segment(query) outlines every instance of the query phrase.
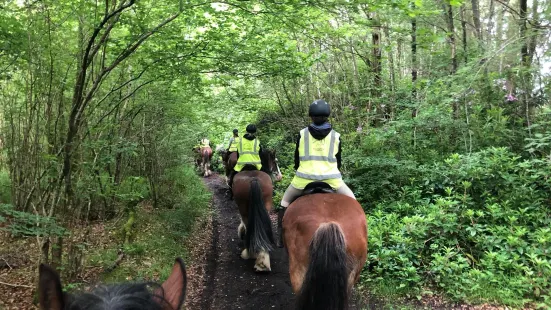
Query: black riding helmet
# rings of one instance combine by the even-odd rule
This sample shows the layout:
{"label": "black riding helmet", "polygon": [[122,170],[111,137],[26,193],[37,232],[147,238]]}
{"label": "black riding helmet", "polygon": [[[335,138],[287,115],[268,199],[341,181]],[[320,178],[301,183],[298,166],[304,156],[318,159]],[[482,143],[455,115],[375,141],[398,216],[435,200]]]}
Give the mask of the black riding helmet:
{"label": "black riding helmet", "polygon": [[315,101],[309,106],[309,116],[312,117],[329,117],[331,112],[330,106],[327,102],[322,99],[319,99]]}
{"label": "black riding helmet", "polygon": [[238,133],[238,129],[233,129],[233,133],[236,134]]}
{"label": "black riding helmet", "polygon": [[246,130],[247,132],[252,134],[256,133],[257,130],[256,125],[252,124],[249,124],[246,128]]}

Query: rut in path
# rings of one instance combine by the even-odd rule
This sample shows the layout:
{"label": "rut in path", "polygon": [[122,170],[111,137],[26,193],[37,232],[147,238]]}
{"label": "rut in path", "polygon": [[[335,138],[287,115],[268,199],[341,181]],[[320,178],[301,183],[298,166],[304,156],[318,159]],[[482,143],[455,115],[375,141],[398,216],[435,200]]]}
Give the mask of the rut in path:
{"label": "rut in path", "polygon": [[[236,204],[229,197],[229,192],[224,180],[217,174],[203,180],[212,192],[214,200],[213,230],[206,274],[206,286],[202,294],[201,309],[249,309],[253,310],[270,309],[295,309],[295,296],[292,291],[288,271],[288,259],[284,249],[276,248],[271,254],[271,264],[272,272],[268,274],[258,274],[253,271],[254,260],[245,261],[239,257],[244,244],[237,236],[237,230],[240,220]],[[277,239],[277,215],[273,212],[270,216],[274,234]],[[350,310],[361,309],[355,305],[350,305]]]}

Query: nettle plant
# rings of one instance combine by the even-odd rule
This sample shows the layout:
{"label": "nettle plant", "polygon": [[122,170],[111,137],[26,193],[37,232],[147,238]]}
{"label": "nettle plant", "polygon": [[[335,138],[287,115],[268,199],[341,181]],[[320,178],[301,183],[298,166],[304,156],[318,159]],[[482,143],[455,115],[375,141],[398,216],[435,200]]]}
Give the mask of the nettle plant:
{"label": "nettle plant", "polygon": [[393,202],[380,204],[369,214],[370,242],[369,260],[371,269],[364,281],[375,282],[385,279],[394,279],[398,288],[419,295],[425,286],[440,287],[450,298],[478,302],[494,302],[517,306],[534,301],[541,306],[551,304],[551,218],[548,207],[551,200],[550,165],[538,159],[524,160],[504,148],[491,148],[469,155],[454,155],[426,170],[427,174],[418,179],[413,179],[397,193],[400,198]]}

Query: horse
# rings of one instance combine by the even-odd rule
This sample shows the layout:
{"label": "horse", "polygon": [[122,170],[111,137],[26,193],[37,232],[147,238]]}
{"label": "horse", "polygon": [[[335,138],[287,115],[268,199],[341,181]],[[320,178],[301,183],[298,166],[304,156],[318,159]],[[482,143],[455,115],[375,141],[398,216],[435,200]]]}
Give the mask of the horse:
{"label": "horse", "polygon": [[274,242],[271,222],[268,213],[273,208],[273,188],[271,174],[276,174],[275,181],[281,181],[281,173],[279,169],[274,151],[263,150],[260,155],[262,166],[262,171],[259,171],[254,167],[245,166],[243,170],[234,176],[232,189],[234,199],[239,209],[241,221],[238,227],[238,238],[244,239],[245,247],[242,251],[241,257],[246,260],[250,258],[256,258],[254,269],[257,272],[271,272],[269,252],[273,249]]}
{"label": "horse", "polygon": [[226,182],[228,182],[230,176],[233,171],[238,159],[238,153],[236,152],[227,152],[222,155],[224,167],[225,168]]}
{"label": "horse", "polygon": [[212,149],[208,146],[201,146],[198,150],[200,157],[200,163],[199,163],[201,170],[203,173],[204,177],[208,177],[208,176],[212,175],[212,171],[210,169],[211,161],[213,154]]}
{"label": "horse", "polygon": [[63,292],[59,275],[52,268],[47,265],[41,264],[39,268],[39,275],[38,292],[40,305],[40,309],[45,310],[55,310],[72,309],[89,310],[118,309],[171,310],[180,309],[184,302],[187,285],[187,278],[185,265],[181,258],[177,258],[170,275],[166,281],[161,285],[153,283],[124,283],[114,284],[107,286],[100,286],[96,288],[91,292],[74,295]]}
{"label": "horse", "polygon": [[289,257],[289,270],[292,288],[297,296],[297,309],[305,310],[316,309],[341,310],[347,309],[349,297],[354,284],[359,280],[360,273],[366,261],[367,251],[367,225],[365,213],[359,203],[353,198],[332,192],[328,193],[328,185],[315,182],[308,185],[303,195],[290,204],[283,218],[283,241]]}

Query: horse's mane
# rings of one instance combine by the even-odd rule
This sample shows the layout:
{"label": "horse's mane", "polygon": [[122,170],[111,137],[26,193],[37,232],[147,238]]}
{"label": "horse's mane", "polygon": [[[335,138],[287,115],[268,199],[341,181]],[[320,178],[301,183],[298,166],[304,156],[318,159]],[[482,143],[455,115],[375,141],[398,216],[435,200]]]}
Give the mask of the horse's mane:
{"label": "horse's mane", "polygon": [[65,308],[69,310],[92,310],[131,309],[158,310],[165,309],[169,305],[162,296],[156,295],[153,291],[163,292],[162,288],[158,284],[152,283],[125,283],[106,286],[99,286],[91,292],[70,296]]}

